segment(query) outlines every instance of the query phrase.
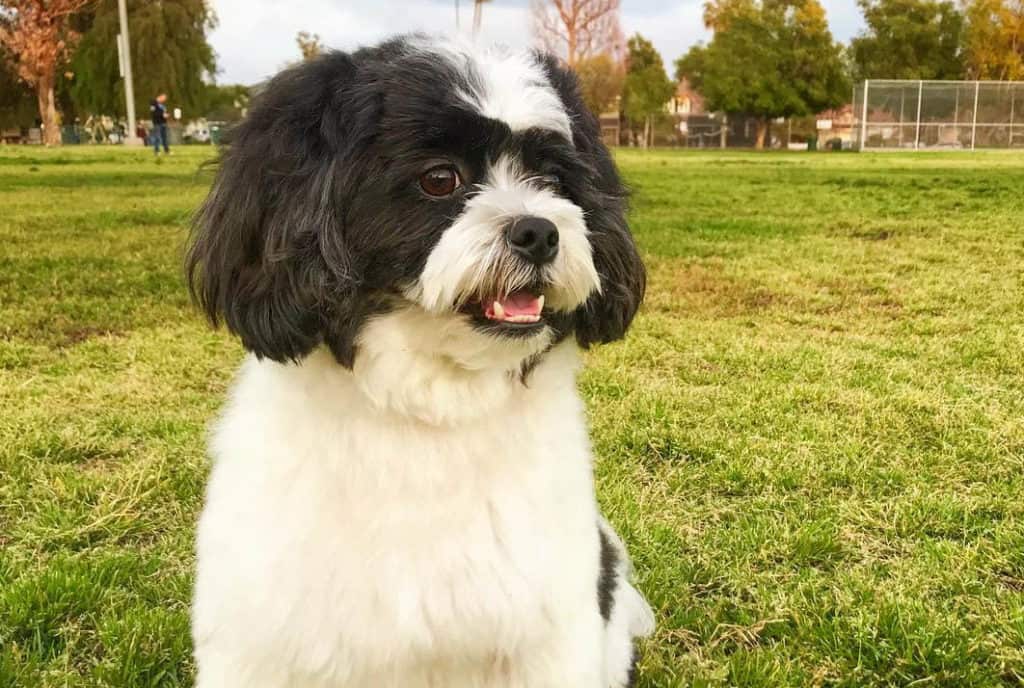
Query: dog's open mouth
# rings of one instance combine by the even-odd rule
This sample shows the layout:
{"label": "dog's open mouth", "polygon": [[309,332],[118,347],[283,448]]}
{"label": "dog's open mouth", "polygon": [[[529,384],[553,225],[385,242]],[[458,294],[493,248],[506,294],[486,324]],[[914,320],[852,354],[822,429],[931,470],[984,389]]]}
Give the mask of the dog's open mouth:
{"label": "dog's open mouth", "polygon": [[539,290],[523,289],[503,295],[483,299],[465,304],[460,310],[470,316],[475,325],[482,330],[514,336],[528,335],[544,328],[544,311],[545,297]]}
{"label": "dog's open mouth", "polygon": [[521,290],[512,293],[502,298],[494,298],[490,303],[483,306],[483,314],[486,319],[501,323],[528,324],[537,323],[541,320],[545,296],[542,294],[538,296],[529,291]]}

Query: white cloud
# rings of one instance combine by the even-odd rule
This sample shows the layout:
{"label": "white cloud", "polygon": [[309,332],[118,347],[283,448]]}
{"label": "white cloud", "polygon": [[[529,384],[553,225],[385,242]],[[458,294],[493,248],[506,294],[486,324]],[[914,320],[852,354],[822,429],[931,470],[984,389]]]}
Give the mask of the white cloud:
{"label": "white cloud", "polygon": [[[386,37],[403,32],[453,33],[455,28],[454,2],[439,3],[422,0],[379,0],[343,3],[336,0],[305,0],[287,3],[270,0],[213,0],[220,23],[210,36],[221,70],[217,80],[222,83],[252,83],[270,76],[287,63],[300,57],[294,38],[299,31],[318,33],[327,47],[348,50],[378,42]],[[500,0],[485,6],[480,40],[490,43],[499,42],[517,47],[530,45],[529,13],[523,7],[500,4]],[[467,30],[472,20],[472,0],[462,0],[461,17],[463,30]]]}
{"label": "white cloud", "polygon": [[[287,63],[300,58],[294,38],[299,31],[317,32],[329,47],[348,50],[377,42],[390,35],[407,32],[451,33],[455,25],[455,0],[212,0],[220,24],[209,38],[218,55],[219,83],[253,83],[269,77]],[[670,74],[675,60],[697,41],[709,38],[701,19],[703,0],[622,0],[623,27],[628,35],[638,32],[651,40],[661,53]],[[531,45],[528,0],[494,0],[484,6],[481,42],[502,42],[515,48]],[[861,27],[862,21],[853,0],[822,0],[830,16],[830,23],[837,38],[846,41]],[[466,31],[472,19],[472,0],[460,0],[462,27]]]}
{"label": "white cloud", "polygon": [[674,73],[674,61],[699,41],[705,41],[711,38],[703,23],[703,0],[680,0],[661,10],[630,13],[628,9],[629,1],[623,3],[624,9],[622,21],[625,33],[629,36],[638,33],[651,41],[662,56],[666,69],[670,76]]}

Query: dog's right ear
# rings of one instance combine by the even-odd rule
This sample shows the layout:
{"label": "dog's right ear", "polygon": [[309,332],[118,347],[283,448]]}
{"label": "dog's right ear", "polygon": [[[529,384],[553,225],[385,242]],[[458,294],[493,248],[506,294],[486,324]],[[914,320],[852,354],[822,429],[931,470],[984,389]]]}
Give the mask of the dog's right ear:
{"label": "dog's right ear", "polygon": [[[325,339],[325,323],[352,320],[350,314],[336,312],[343,304],[357,302],[352,293],[358,283],[344,239],[344,189],[351,182],[345,161],[358,144],[358,107],[349,94],[356,72],[352,57],[333,52],[284,71],[271,80],[253,102],[246,118],[231,132],[219,162],[213,187],[195,218],[185,264],[191,294],[215,326],[222,321],[255,355],[281,362],[299,360]],[[347,354],[329,342],[342,364]]]}

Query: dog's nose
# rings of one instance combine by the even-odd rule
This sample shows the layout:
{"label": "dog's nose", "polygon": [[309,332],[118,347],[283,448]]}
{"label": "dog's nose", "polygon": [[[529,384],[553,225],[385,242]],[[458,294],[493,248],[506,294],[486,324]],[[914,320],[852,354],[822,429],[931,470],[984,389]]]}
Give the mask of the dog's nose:
{"label": "dog's nose", "polygon": [[532,216],[517,217],[508,230],[508,242],[513,252],[522,258],[538,266],[551,262],[557,255],[559,238],[558,231],[554,223],[544,218]]}

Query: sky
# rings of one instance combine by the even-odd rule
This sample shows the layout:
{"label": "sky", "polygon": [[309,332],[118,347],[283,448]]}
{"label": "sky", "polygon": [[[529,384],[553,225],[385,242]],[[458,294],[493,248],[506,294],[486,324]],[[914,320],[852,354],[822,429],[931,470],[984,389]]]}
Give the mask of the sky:
{"label": "sky", "polygon": [[[209,38],[219,58],[218,84],[255,83],[270,76],[287,64],[300,58],[294,38],[299,31],[318,33],[327,47],[348,50],[377,42],[393,34],[414,31],[434,33],[453,33],[455,28],[455,0],[211,0],[220,22]],[[621,0],[622,24],[627,36],[638,32],[651,40],[662,55],[669,73],[675,60],[696,42],[710,38],[701,20],[703,0]],[[514,47],[526,47],[532,44],[529,17],[529,0],[491,0],[484,8],[480,40],[490,43],[499,42]],[[854,0],[821,0],[827,11],[832,32],[837,39],[845,42],[858,33],[864,24]],[[472,0],[460,0],[462,26],[465,30],[472,20]]]}

